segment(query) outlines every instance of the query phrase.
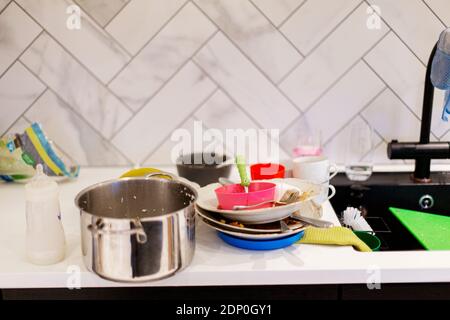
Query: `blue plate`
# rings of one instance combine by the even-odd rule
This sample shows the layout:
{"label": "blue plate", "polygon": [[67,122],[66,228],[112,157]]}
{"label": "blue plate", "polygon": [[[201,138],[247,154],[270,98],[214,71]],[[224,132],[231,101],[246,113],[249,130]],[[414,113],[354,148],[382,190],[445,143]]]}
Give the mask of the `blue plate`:
{"label": "blue plate", "polygon": [[251,250],[271,250],[283,248],[287,247],[293,244],[301,239],[304,234],[304,230],[294,235],[279,239],[269,240],[255,240],[243,239],[220,232],[218,232],[219,237],[225,242],[232,246],[244,249]]}

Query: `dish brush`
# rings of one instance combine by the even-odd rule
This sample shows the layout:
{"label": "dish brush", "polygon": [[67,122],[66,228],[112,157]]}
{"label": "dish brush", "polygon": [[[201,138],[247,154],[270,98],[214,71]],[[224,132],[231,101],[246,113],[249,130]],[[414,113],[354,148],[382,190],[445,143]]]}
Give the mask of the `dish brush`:
{"label": "dish brush", "polygon": [[355,231],[366,231],[373,232],[373,230],[361,214],[361,212],[359,209],[352,207],[348,207],[343,211],[342,216],[342,221],[344,225],[350,228]]}

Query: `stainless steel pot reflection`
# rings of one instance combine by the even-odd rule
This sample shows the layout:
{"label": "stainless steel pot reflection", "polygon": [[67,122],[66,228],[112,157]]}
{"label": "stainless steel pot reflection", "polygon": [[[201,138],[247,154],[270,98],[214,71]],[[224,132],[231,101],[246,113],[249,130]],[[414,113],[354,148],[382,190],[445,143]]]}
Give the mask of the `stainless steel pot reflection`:
{"label": "stainless steel pot reflection", "polygon": [[80,192],[74,200],[80,211],[82,255],[87,268],[102,277],[110,280],[130,282],[155,280],[164,278],[172,275],[188,266],[193,257],[195,249],[195,201],[197,197],[197,193],[191,185],[180,181],[156,178],[162,173],[154,173],[151,177],[115,179],[94,185]]}

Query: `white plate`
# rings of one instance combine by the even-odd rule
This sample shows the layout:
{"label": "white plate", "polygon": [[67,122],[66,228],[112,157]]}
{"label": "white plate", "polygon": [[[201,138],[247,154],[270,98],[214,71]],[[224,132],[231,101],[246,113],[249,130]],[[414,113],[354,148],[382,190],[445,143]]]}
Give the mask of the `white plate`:
{"label": "white plate", "polygon": [[305,230],[307,228],[303,227],[292,231],[293,232],[281,233],[256,234],[242,233],[236,232],[225,229],[223,229],[218,225],[205,219],[201,218],[204,223],[210,227],[220,232],[222,232],[242,239],[257,240],[273,240],[283,238],[297,234]]}
{"label": "white plate", "polygon": [[[203,220],[207,220],[218,225],[223,228],[232,231],[250,233],[256,234],[267,233],[274,233],[281,232],[281,227],[274,228],[276,225],[271,228],[263,228],[261,224],[253,225],[256,227],[251,228],[247,226],[241,227],[231,225],[231,224],[220,221],[221,219],[225,219],[220,214],[213,212],[207,211],[196,206],[196,212],[200,215]],[[290,225],[291,228],[295,229],[303,227],[305,224],[299,221],[298,223]]]}
{"label": "white plate", "polygon": [[279,200],[286,189],[298,189],[302,192],[308,192],[309,196],[299,202],[294,203],[282,206],[249,210],[226,210],[218,209],[218,202],[214,190],[221,186],[219,183],[214,183],[201,188],[198,192],[199,196],[196,204],[201,208],[208,211],[216,212],[229,219],[241,222],[247,224],[260,224],[274,222],[288,217],[302,207],[302,203],[310,200],[319,195],[324,186],[322,185],[303,180],[292,178],[287,179],[280,179],[266,180],[277,184],[277,190],[275,200]]}

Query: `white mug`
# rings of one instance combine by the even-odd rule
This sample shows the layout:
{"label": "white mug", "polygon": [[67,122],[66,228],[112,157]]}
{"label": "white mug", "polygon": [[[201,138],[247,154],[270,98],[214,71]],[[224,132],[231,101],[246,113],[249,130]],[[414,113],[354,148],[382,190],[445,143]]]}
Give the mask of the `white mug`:
{"label": "white mug", "polygon": [[[300,157],[293,160],[293,177],[299,179],[306,180],[323,185],[323,192],[317,197],[313,201],[320,205],[324,203],[325,201],[331,199],[335,195],[336,191],[335,187],[329,184],[329,182],[338,172],[337,166],[329,161],[327,157],[323,156],[309,156],[305,157]],[[330,189],[332,194],[328,194]]]}
{"label": "white mug", "polygon": [[338,172],[337,166],[329,161],[327,157],[323,156],[309,156],[305,157],[301,157],[293,159],[293,176],[299,179],[308,180],[317,183],[326,183],[335,176]]}

